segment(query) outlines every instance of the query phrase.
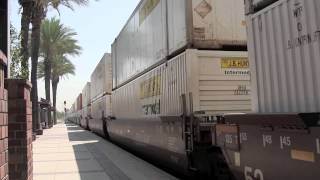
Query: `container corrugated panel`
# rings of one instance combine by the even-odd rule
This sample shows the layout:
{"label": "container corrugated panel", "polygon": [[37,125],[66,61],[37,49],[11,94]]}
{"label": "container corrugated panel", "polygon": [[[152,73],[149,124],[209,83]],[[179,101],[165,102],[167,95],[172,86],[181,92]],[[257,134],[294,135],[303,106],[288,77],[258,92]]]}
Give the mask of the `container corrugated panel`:
{"label": "container corrugated panel", "polygon": [[166,0],[142,0],[113,44],[113,51],[114,63],[116,63],[116,82],[117,86],[151,66],[164,59],[167,55],[166,15]]}
{"label": "container corrugated panel", "polygon": [[290,112],[320,112],[320,60],[320,23],[319,19],[320,15],[320,0],[281,0],[254,14],[247,16],[248,32],[249,52],[250,64],[252,65],[253,91],[253,97],[256,101],[254,103],[254,110],[260,112],[272,113],[277,112],[283,113]]}
{"label": "container corrugated panel", "polygon": [[246,35],[245,18],[244,5],[243,1],[239,0],[176,0],[172,1],[168,0],[168,26],[169,54],[170,54],[189,44],[196,48],[215,49],[221,48],[226,45],[245,46],[247,42]]}
{"label": "container corrugated panel", "polygon": [[82,106],[82,94],[81,93],[77,96],[75,104],[75,110],[77,111],[81,110]]}
{"label": "container corrugated panel", "polygon": [[246,14],[249,14],[260,10],[277,1],[279,0],[245,0],[246,12]]}
{"label": "container corrugated panel", "polygon": [[183,48],[190,47],[201,49],[221,49],[225,46],[246,46],[246,37],[245,20],[244,5],[243,1],[235,0],[146,0],[142,0],[129,20],[112,45],[113,61],[113,88],[115,89],[129,81],[136,76],[152,67],[157,66],[161,61],[167,57],[177,53]]}
{"label": "container corrugated panel", "polygon": [[88,117],[88,107],[83,107],[81,113],[82,113],[82,117],[83,119],[87,117]]}
{"label": "container corrugated panel", "polygon": [[237,112],[251,112],[250,77],[249,66],[246,52],[186,50],[185,52],[173,58],[165,64],[158,67],[114,91],[112,95],[113,115],[118,118],[131,118],[144,117],[167,116],[180,116],[182,112],[181,96],[185,93],[189,102],[193,101],[192,110],[188,109],[189,113],[194,112],[203,112],[209,114]]}
{"label": "container corrugated panel", "polygon": [[111,95],[106,95],[102,97],[101,97],[96,100],[92,102],[91,109],[91,114],[92,118],[97,119],[101,119],[103,117],[107,118],[108,117],[111,115],[112,108],[111,107]]}
{"label": "container corrugated panel", "polygon": [[103,94],[107,93],[111,93],[112,89],[112,69],[111,54],[107,53],[106,52],[98,64],[91,76],[91,86],[90,93],[91,95],[90,100],[101,97]]}
{"label": "container corrugated panel", "polygon": [[90,92],[91,86],[90,82],[87,82],[85,86],[82,91],[82,108],[87,107],[90,103],[90,94],[91,96]]}

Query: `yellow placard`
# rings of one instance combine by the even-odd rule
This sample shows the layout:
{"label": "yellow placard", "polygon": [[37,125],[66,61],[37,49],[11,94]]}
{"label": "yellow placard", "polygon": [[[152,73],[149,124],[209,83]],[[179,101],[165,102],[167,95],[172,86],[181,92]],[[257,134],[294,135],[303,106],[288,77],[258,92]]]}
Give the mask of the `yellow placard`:
{"label": "yellow placard", "polygon": [[249,68],[249,62],[247,58],[222,58],[221,61],[221,68]]}
{"label": "yellow placard", "polygon": [[157,96],[161,94],[161,76],[159,75],[157,75],[144,81],[140,83],[140,99],[142,99]]}
{"label": "yellow placard", "polygon": [[292,150],[291,151],[291,158],[297,160],[305,161],[310,162],[315,162],[315,157],[314,152],[300,150],[296,150],[294,149]]}

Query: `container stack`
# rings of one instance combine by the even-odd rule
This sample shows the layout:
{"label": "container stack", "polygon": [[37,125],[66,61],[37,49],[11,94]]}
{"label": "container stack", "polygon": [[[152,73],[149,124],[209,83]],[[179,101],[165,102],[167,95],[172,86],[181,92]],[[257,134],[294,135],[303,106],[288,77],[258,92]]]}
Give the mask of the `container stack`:
{"label": "container stack", "polygon": [[86,128],[88,123],[87,120],[89,117],[90,119],[91,113],[90,114],[91,110],[90,95],[90,93],[91,83],[89,82],[87,82],[87,83],[83,89],[82,92],[82,113],[81,126]]}
{"label": "container stack", "polygon": [[90,97],[91,101],[91,113],[92,119],[90,119],[88,124],[90,129],[94,129],[98,131],[102,131],[97,129],[95,128],[100,127],[103,118],[110,116],[111,110],[111,95],[110,95],[112,91],[112,73],[111,54],[107,53],[106,52],[96,67],[94,71],[91,75]]}
{"label": "container stack", "polygon": [[82,112],[82,93],[80,93],[77,98],[76,101],[76,115],[77,119],[76,120],[76,124],[80,124]]}
{"label": "container stack", "polygon": [[82,107],[82,93],[80,93],[77,98],[76,103],[76,111],[81,111]]}
{"label": "container stack", "polygon": [[258,0],[253,2],[248,0],[246,3],[247,15],[246,19],[248,26],[248,45],[250,61],[252,72],[252,82],[254,111],[262,113],[287,113],[320,112],[320,97],[319,93],[320,89],[320,63],[319,59],[320,35],[320,23],[319,18],[320,0]]}
{"label": "container stack", "polygon": [[[246,50],[246,30],[244,6],[243,1],[235,0],[192,0],[188,1],[182,0],[142,0],[112,45],[113,81],[113,96],[112,100],[114,115],[118,117],[137,115],[176,115],[181,114],[181,103],[179,98],[184,93],[194,105],[188,110],[192,113],[196,112],[205,113],[246,112],[251,111],[250,85],[250,73]],[[143,111],[139,110],[142,103]]]}

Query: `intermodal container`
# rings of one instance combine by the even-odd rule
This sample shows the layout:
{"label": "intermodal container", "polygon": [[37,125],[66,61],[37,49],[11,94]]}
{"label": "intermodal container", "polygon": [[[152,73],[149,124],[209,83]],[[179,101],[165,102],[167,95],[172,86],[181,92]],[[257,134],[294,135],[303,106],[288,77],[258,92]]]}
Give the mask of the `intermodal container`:
{"label": "intermodal container", "polygon": [[80,93],[77,98],[76,101],[76,111],[80,111],[82,108],[82,93]]}
{"label": "intermodal container", "polygon": [[91,115],[90,110],[91,112],[90,103],[90,91],[91,87],[90,82],[87,82],[87,83],[83,89],[82,92],[82,117],[85,118],[90,116]]}
{"label": "intermodal container", "polygon": [[91,96],[90,92],[91,86],[90,82],[87,82],[85,86],[82,91],[82,107],[85,107],[89,105],[90,103],[90,94]]}
{"label": "intermodal container", "polygon": [[119,87],[140,75],[159,65],[169,57],[174,56],[189,47],[197,49],[222,49],[226,46],[246,46],[245,14],[243,1],[235,0],[142,0],[139,4],[118,36],[115,40],[112,46],[113,72],[113,88],[115,89]]}
{"label": "intermodal container", "polygon": [[173,53],[179,49],[188,46],[197,48],[212,49],[223,49],[224,46],[246,46],[247,44],[245,22],[245,18],[244,5],[243,1],[235,0],[173,0],[167,0],[168,6],[168,28],[169,54]]}
{"label": "intermodal container", "polygon": [[107,53],[106,52],[96,67],[94,71],[91,75],[90,96],[91,101],[100,97],[107,93],[108,94],[110,94],[112,90],[112,71],[111,58],[111,54]]}
{"label": "intermodal container", "polygon": [[251,66],[252,78],[253,107],[255,112],[270,113],[319,112],[320,110],[320,60],[320,23],[319,19],[320,15],[320,0],[280,0],[273,3],[259,11],[247,15],[246,19],[248,28],[248,43],[249,57]]}
{"label": "intermodal container", "polygon": [[118,119],[144,118],[166,116],[179,116],[183,113],[182,109],[181,96],[185,95],[190,105],[187,109],[188,113],[213,114],[217,114],[237,112],[251,112],[251,93],[249,64],[247,56],[247,52],[235,51],[209,51],[203,50],[187,49],[187,50],[163,64],[125,85],[112,92],[112,115]]}
{"label": "intermodal container", "polygon": [[111,95],[106,95],[99,98],[92,102],[91,107],[91,117],[92,117],[89,121],[89,128],[95,132],[100,133],[98,134],[104,135],[103,123],[105,122],[104,119],[109,118],[111,115],[112,108],[111,103]]}

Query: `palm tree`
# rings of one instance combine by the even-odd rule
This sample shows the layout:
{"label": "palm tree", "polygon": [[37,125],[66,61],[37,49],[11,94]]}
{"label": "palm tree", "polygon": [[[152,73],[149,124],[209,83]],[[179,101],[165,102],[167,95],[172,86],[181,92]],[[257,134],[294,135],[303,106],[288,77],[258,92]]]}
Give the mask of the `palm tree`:
{"label": "palm tree", "polygon": [[[56,102],[57,94],[58,84],[61,78],[68,77],[69,74],[74,75],[75,73],[75,68],[73,64],[65,57],[67,56],[55,55],[52,61],[51,78],[52,82],[53,100],[53,110],[54,108],[53,115],[55,125],[57,121],[56,110]],[[38,69],[39,75],[38,73],[38,78],[44,78],[45,76],[45,65],[44,61],[41,61],[39,64]]]}
{"label": "palm tree", "polygon": [[41,3],[41,0],[35,0],[32,11],[32,16],[31,21],[32,25],[31,44],[31,79],[32,87],[31,91],[32,109],[32,114],[33,122],[35,129],[40,129],[40,120],[38,116],[38,98],[37,77],[37,72],[38,60],[40,44],[40,28],[42,20],[45,16],[46,12],[44,8],[45,4]]}
{"label": "palm tree", "polygon": [[[89,0],[20,0],[25,2],[30,1],[32,1],[32,7],[28,13],[26,12],[27,16],[29,13],[30,15],[25,17],[30,17],[31,15],[31,20],[29,22],[31,21],[32,25],[31,46],[31,80],[32,86],[33,86],[31,91],[32,107],[33,119],[34,129],[39,129],[40,125],[40,122],[38,116],[38,112],[37,105],[38,101],[37,78],[37,70],[39,53],[40,41],[40,29],[42,20],[45,18],[47,11],[48,7],[51,6],[56,9],[61,5],[65,6],[73,10],[73,8],[72,4],[83,5],[87,5],[87,4]],[[29,28],[29,24],[23,28]],[[25,41],[28,42],[28,40]],[[48,117],[51,118],[51,116]]]}
{"label": "palm tree", "polygon": [[[45,85],[46,99],[50,102],[50,80],[55,80],[51,77],[52,75],[52,63],[56,57],[68,55],[79,55],[81,48],[77,45],[77,41],[73,37],[77,34],[62,24],[61,24],[59,20],[52,18],[53,19],[43,21],[41,29],[41,35],[40,54],[44,59],[44,73]],[[50,117],[49,120],[50,123]]]}
{"label": "palm tree", "polygon": [[21,47],[20,52],[21,60],[20,64],[21,68],[21,77],[25,79],[28,79],[29,73],[28,61],[29,57],[28,43],[29,39],[29,26],[31,22],[32,10],[33,10],[34,0],[20,0],[18,1],[22,8],[21,27]]}

